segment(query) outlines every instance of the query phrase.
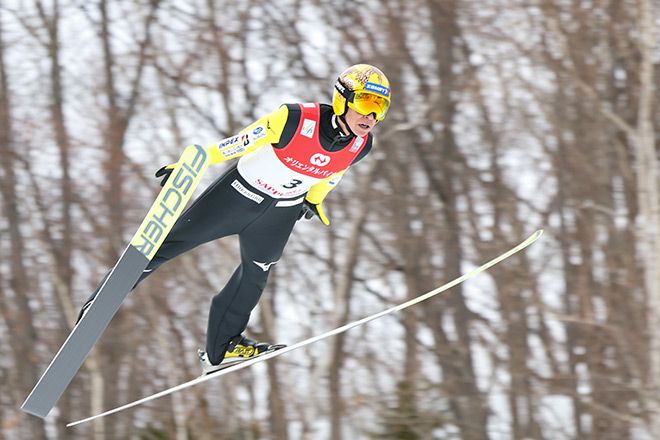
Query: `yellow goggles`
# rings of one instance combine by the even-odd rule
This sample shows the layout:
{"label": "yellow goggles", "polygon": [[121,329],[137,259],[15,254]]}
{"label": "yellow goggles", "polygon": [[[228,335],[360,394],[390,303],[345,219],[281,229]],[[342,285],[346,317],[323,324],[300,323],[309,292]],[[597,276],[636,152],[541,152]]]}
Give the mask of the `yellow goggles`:
{"label": "yellow goggles", "polygon": [[356,91],[352,100],[348,102],[348,106],[357,112],[363,115],[375,114],[377,120],[383,120],[390,106],[390,101],[388,98],[366,91]]}

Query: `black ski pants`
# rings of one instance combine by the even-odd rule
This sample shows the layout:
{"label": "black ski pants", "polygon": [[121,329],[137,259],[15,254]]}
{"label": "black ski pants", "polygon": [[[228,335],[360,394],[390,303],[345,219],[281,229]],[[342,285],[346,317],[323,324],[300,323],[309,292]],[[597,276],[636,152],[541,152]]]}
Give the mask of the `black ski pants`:
{"label": "black ski pants", "polygon": [[[293,199],[274,199],[256,190],[241,178],[234,166],[214,182],[184,211],[136,284],[140,282],[162,264],[201,244],[224,237],[237,234],[239,238],[241,261],[226,285],[211,301],[207,332],[206,350],[210,361],[215,364],[222,360],[229,340],[245,331],[251,312],[257,304],[265,287],[271,266],[279,260],[302,208],[303,196]],[[88,301],[95,297],[95,291]]]}

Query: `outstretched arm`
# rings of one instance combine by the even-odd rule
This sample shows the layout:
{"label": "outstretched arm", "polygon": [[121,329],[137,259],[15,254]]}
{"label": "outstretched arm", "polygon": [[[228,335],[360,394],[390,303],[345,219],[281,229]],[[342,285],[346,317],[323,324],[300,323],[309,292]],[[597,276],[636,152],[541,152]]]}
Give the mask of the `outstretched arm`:
{"label": "outstretched arm", "polygon": [[213,145],[207,147],[207,150],[211,156],[211,164],[214,164],[240,157],[269,144],[275,144],[279,142],[284,127],[288,118],[288,109],[285,104],[272,113],[258,120],[244,129],[237,135],[224,139]]}
{"label": "outstretched arm", "polygon": [[[240,157],[269,144],[276,144],[280,139],[283,130],[288,118],[288,109],[286,105],[283,105],[275,111],[251,124],[242,130],[236,136],[231,136],[205,148],[211,159],[209,164],[215,164]],[[162,177],[161,186],[163,186],[177,163],[164,166],[157,171],[155,175],[158,178]]]}

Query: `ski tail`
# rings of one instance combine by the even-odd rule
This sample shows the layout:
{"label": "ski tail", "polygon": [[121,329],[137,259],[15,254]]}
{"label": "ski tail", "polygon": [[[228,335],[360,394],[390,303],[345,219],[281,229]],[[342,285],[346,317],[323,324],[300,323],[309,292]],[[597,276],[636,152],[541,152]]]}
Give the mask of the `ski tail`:
{"label": "ski tail", "polygon": [[382,317],[407,308],[433,297],[487,270],[493,266],[531,245],[541,237],[543,230],[538,230],[521,243],[499,256],[451,281],[435,289],[403,303],[380,312],[342,326],[322,334],[256,357],[228,367],[210,374],[201,376],[197,378],[152,395],[84,419],[69,423],[66,427],[71,427],[119,412],[173,393],[241,369],[246,368],[258,362],[262,362],[316,342],[334,336]]}
{"label": "ski tail", "polygon": [[84,316],[75,326],[21,407],[23,411],[42,418],[46,417],[71,381],[119,308],[121,304],[164,241],[172,227],[181,214],[209,165],[210,157],[202,146],[189,146],[184,151],[166,184],[161,191],[130,243],[105,281]]}

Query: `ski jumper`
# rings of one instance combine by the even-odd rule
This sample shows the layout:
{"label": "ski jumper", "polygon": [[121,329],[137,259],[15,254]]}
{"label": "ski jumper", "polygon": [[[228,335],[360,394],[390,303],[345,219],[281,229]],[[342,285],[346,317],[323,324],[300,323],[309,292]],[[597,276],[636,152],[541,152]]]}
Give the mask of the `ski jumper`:
{"label": "ski jumper", "polygon": [[306,199],[312,204],[320,204],[329,191],[334,188],[347,168],[361,159],[370,151],[373,140],[371,134],[364,137],[344,136],[338,126],[332,108],[323,104],[287,104],[249,126],[237,135],[223,140],[207,149],[214,163],[241,156],[239,161],[207,188],[180,217],[143,274],[138,283],[167,261],[201,244],[230,235],[239,235],[241,261],[226,285],[211,301],[207,333],[206,351],[212,364],[222,362],[229,340],[245,331],[252,310],[259,301],[272,266],[278,262]]}

